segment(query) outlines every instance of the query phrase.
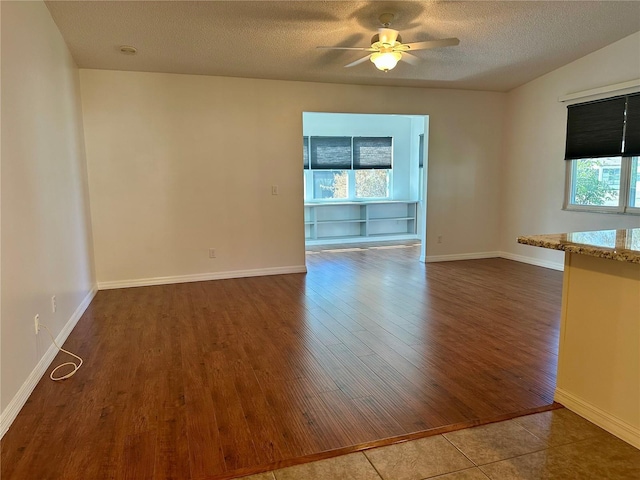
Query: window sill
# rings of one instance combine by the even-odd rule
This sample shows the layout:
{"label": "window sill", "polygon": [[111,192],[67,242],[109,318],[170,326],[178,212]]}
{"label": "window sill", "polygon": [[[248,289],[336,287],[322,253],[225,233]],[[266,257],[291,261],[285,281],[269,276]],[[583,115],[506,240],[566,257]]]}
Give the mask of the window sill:
{"label": "window sill", "polygon": [[563,211],[574,212],[591,213],[606,214],[625,215],[640,216],[640,209],[633,208],[632,210],[624,211],[620,211],[614,208],[609,209],[607,208],[603,208],[584,206],[578,206],[570,205],[562,208]]}
{"label": "window sill", "polygon": [[418,200],[406,200],[384,199],[362,200],[348,200],[336,199],[338,200],[320,201],[305,201],[303,206],[320,206],[343,205],[354,205],[377,204],[383,204],[406,203],[418,203]]}

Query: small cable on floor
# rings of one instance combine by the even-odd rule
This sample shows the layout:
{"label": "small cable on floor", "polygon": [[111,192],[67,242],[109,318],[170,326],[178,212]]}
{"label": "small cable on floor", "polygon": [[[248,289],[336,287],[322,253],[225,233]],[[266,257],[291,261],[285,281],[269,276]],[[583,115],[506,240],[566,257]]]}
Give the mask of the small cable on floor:
{"label": "small cable on floor", "polygon": [[[74,362],[66,362],[61,364],[56,367],[51,371],[50,376],[51,380],[56,381],[63,380],[69,378],[74,375],[83,364],[83,359],[80,357],[60,347],[56,342],[52,334],[46,325],[40,323],[38,327],[44,327],[50,336],[53,343],[58,349],[58,350],[67,354],[79,360],[78,365]],[[72,365],[74,367],[72,371],[65,375],[58,377],[53,376],[57,370],[68,365]]]}

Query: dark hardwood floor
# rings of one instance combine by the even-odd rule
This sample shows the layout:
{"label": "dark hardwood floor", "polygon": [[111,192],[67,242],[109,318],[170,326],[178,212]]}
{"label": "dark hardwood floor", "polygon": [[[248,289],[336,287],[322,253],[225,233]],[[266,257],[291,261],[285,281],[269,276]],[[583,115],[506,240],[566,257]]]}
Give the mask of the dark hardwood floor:
{"label": "dark hardwood floor", "polygon": [[2,442],[1,479],[191,479],[222,478],[295,462],[297,458],[337,450],[342,452],[391,437],[419,435],[508,417],[552,405],[555,382],[562,273],[501,259],[422,264],[418,262],[419,246],[406,246],[307,252],[308,273],[105,291],[100,291],[64,345],[84,358],[86,363],[72,379],[55,383],[44,376]]}

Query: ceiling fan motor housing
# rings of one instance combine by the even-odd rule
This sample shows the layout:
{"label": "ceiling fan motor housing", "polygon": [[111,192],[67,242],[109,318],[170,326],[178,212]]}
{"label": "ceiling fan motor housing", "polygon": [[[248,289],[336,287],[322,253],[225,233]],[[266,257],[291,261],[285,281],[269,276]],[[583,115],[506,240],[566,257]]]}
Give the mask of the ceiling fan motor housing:
{"label": "ceiling fan motor housing", "polygon": [[[375,34],[371,39],[371,45],[373,46],[374,44],[381,43],[380,40],[380,36],[379,34]],[[396,38],[395,43],[402,43],[402,37],[398,34]]]}

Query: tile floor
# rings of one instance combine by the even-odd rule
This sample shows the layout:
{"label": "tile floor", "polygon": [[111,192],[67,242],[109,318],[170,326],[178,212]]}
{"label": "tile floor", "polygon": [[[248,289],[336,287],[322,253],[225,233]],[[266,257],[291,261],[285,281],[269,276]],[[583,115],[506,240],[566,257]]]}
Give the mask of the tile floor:
{"label": "tile floor", "polygon": [[508,480],[514,479],[640,480],[640,451],[566,409],[560,409],[487,425],[369,450],[246,477],[242,480],[419,480],[436,478],[440,480]]}

